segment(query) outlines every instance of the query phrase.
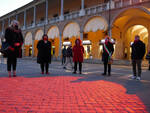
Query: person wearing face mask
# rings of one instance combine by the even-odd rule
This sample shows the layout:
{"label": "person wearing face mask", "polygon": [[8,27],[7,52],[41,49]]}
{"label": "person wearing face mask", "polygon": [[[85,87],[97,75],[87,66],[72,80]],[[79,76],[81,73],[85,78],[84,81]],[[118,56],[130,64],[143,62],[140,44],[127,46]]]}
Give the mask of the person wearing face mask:
{"label": "person wearing face mask", "polygon": [[[145,44],[140,40],[140,36],[136,35],[135,38],[135,39],[132,45],[131,46],[132,51],[131,54],[132,64],[133,76],[130,78],[134,79],[141,80],[141,70],[142,72],[141,67],[142,60],[145,54]],[[138,75],[136,72],[136,65],[138,68]]]}
{"label": "person wearing face mask", "polygon": [[73,48],[73,58],[74,66],[74,70],[73,74],[76,74],[77,69],[77,65],[79,62],[79,74],[82,74],[82,64],[83,60],[84,48],[80,39],[76,39],[75,42],[75,46]]}
{"label": "person wearing face mask", "polygon": [[19,22],[15,20],[11,21],[11,23],[10,27],[9,27],[5,30],[5,34],[4,38],[5,38],[7,45],[8,43],[8,48],[6,53],[5,55],[7,58],[7,64],[8,76],[11,77],[11,66],[13,69],[13,77],[16,77],[16,72],[17,58],[21,58],[22,56],[22,48],[21,50],[23,43],[23,38],[22,33],[20,28],[19,30]]}
{"label": "person wearing face mask", "polygon": [[112,43],[110,38],[106,32],[105,37],[105,42],[103,44],[103,48],[102,59],[104,66],[104,73],[101,74],[105,76],[107,73],[107,67],[108,69],[108,76],[112,75],[111,74],[111,63],[110,65],[109,61],[114,51],[113,43]]}
{"label": "person wearing face mask", "polygon": [[49,63],[51,63],[51,43],[52,42],[48,41],[48,37],[45,33],[42,38],[43,39],[39,41],[37,45],[38,52],[37,59],[37,63],[39,63],[41,68],[41,74],[44,74],[44,69],[47,75],[48,73],[49,75],[48,67],[49,69]]}

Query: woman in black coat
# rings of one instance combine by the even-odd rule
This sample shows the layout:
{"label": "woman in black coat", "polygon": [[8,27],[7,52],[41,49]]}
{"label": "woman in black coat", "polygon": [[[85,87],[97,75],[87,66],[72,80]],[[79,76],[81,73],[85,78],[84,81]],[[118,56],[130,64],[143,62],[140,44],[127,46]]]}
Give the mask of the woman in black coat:
{"label": "woman in black coat", "polygon": [[3,55],[7,57],[7,68],[9,77],[11,77],[11,67],[13,67],[13,77],[16,77],[16,72],[17,58],[21,58],[22,56],[22,49],[21,49],[23,42],[23,38],[22,34],[21,29],[18,28],[19,24],[19,22],[15,20],[14,19],[11,23],[11,26],[6,29],[5,34],[5,39],[8,46],[8,48],[5,54]]}
{"label": "woman in black coat", "polygon": [[49,74],[48,70],[49,66],[49,63],[51,63],[51,43],[52,42],[48,41],[48,37],[45,33],[42,38],[43,39],[39,41],[37,45],[38,52],[37,59],[37,63],[39,63],[41,67],[41,73],[44,74],[44,67],[46,71],[46,74]]}

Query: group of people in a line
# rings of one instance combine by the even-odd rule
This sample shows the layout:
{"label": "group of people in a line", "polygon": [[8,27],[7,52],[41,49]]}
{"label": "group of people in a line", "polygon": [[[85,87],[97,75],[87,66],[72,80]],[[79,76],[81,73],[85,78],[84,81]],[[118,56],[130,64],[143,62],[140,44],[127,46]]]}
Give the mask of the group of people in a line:
{"label": "group of people in a line", "polygon": [[[22,56],[22,48],[21,50],[24,41],[23,38],[21,31],[19,28],[19,22],[15,20],[14,19],[11,23],[10,27],[7,28],[5,32],[5,36],[4,37],[5,41],[2,45],[2,47],[1,51],[7,59],[7,64],[8,76],[11,77],[11,67],[13,71],[13,77],[16,77],[16,72],[17,58],[21,58]],[[68,45],[70,46],[66,49],[65,45],[62,51],[62,64],[64,69],[66,69],[66,67],[68,64],[69,63],[71,64],[71,68],[74,69],[73,74],[76,74],[77,72],[77,66],[79,63],[79,74],[82,74],[82,65],[84,58],[83,59],[84,52],[84,48],[82,44],[82,42],[79,38],[75,40],[75,44],[72,49],[72,45]],[[145,44],[141,41],[139,36],[137,35],[136,34],[133,44],[131,44],[132,53],[131,54],[132,64],[133,70],[133,74],[132,78],[135,79],[140,80],[141,78],[141,66],[142,60],[145,54]],[[48,41],[48,37],[47,34],[44,34],[41,40],[38,42],[37,46],[38,52],[37,59],[37,63],[39,63],[41,68],[41,74],[45,74],[43,73],[49,74],[49,65],[51,62],[51,51],[52,45],[50,41]],[[105,40],[103,44],[103,48],[102,59],[104,66],[104,73],[101,74],[104,76],[106,75],[111,76],[111,65],[113,60],[112,57],[114,50],[113,42],[111,40],[106,31],[105,38]],[[146,55],[146,59],[149,60],[149,71],[150,69],[150,52]],[[74,62],[74,66],[72,62],[72,60]],[[137,69],[138,67],[138,71],[137,73]]]}

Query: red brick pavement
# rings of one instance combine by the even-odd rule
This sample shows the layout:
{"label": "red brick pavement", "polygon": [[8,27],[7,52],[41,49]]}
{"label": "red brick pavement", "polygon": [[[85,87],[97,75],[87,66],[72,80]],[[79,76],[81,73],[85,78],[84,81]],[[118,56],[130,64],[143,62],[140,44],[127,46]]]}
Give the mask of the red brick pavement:
{"label": "red brick pavement", "polygon": [[0,113],[148,113],[145,106],[142,102],[136,95],[132,95],[126,94],[126,89],[122,86],[118,84],[102,80],[98,81],[85,81],[81,82],[77,81],[82,77],[80,77],[59,76],[61,77],[51,77],[29,78],[20,77],[14,78],[0,78]]}

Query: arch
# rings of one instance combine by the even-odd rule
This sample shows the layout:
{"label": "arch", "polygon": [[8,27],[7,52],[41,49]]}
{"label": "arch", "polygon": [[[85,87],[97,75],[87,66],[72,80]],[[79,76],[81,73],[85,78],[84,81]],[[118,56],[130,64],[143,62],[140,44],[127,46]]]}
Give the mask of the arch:
{"label": "arch", "polygon": [[[113,18],[111,22],[111,26],[113,27],[113,23],[117,20],[117,18],[121,17],[125,12],[126,14],[126,11],[131,11],[132,9],[136,9],[145,13],[149,15],[150,15],[150,11],[145,7],[141,6],[133,6],[129,8],[125,8],[121,10],[117,13],[116,14]],[[134,15],[129,15],[132,16]]]}
{"label": "arch", "polygon": [[108,26],[107,22],[103,17],[97,16],[95,16],[91,18],[85,23],[84,27],[83,31],[84,29],[84,32],[89,32],[90,31],[95,32],[99,30],[105,30],[103,31],[107,30]]}
{"label": "arch", "polygon": [[120,11],[114,18],[114,20],[112,20],[112,25],[111,23],[112,29],[112,36],[115,37],[116,41],[117,41],[116,46],[115,58],[122,59],[122,58],[129,59],[130,59],[130,52],[131,52],[130,48],[130,44],[133,40],[134,42],[134,36],[136,35],[140,35],[141,38],[142,36],[142,41],[146,42],[146,45],[148,49],[149,43],[147,43],[149,39],[150,32],[149,31],[149,27],[150,13],[146,8],[142,7],[133,7],[131,8],[126,8]]}
{"label": "arch", "polygon": [[25,37],[25,45],[32,45],[32,33],[30,32],[28,32]]}
{"label": "arch", "polygon": [[63,37],[65,38],[69,37],[68,38],[74,37],[72,36],[77,37],[81,36],[80,35],[80,28],[79,24],[74,22],[71,22],[69,23],[64,27],[63,32]]}
{"label": "arch", "polygon": [[41,40],[44,33],[43,30],[37,30],[35,36],[35,40]]}
{"label": "arch", "polygon": [[59,30],[57,26],[54,26],[50,27],[50,28],[47,33],[48,37],[52,39],[57,38],[58,38],[60,33],[59,34]]}

